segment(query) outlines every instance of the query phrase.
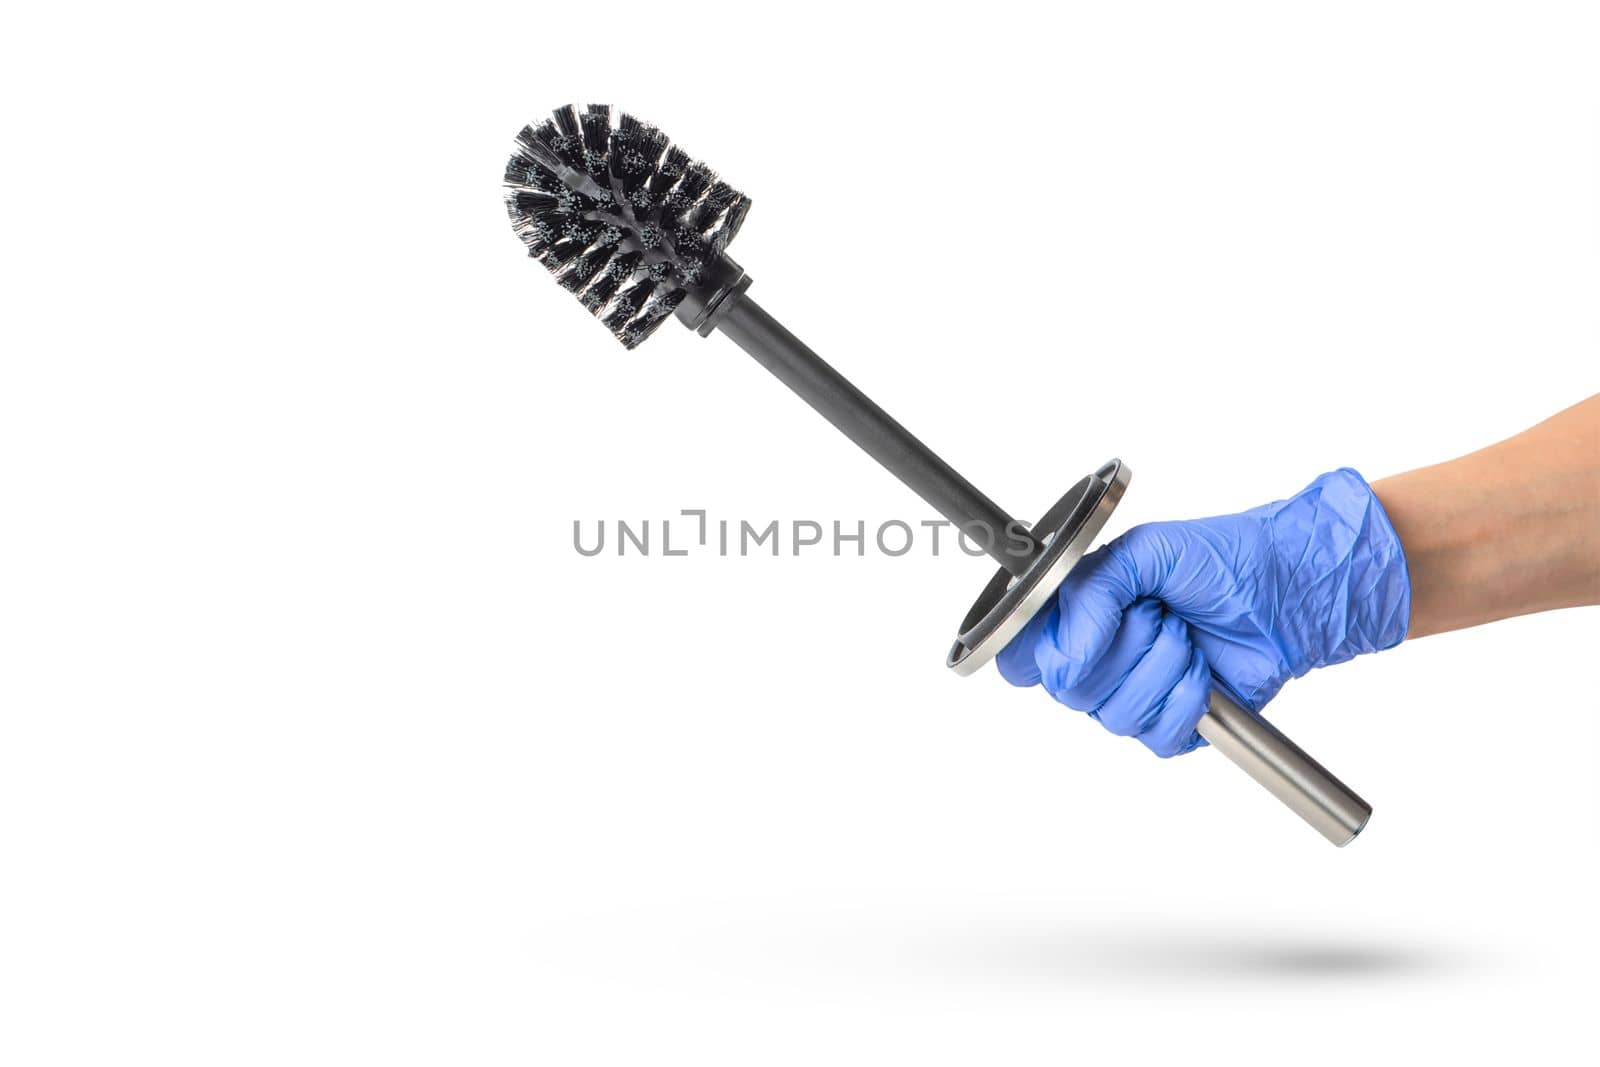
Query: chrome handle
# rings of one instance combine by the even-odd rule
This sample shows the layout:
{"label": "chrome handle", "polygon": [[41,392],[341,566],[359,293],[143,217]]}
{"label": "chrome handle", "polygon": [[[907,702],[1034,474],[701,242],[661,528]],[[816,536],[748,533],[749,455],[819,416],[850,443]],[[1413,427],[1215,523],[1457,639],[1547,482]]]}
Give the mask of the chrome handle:
{"label": "chrome handle", "polygon": [[1207,714],[1197,724],[1199,734],[1337,847],[1347,844],[1359,834],[1372,814],[1372,807],[1270,724],[1214,690],[1210,694]]}

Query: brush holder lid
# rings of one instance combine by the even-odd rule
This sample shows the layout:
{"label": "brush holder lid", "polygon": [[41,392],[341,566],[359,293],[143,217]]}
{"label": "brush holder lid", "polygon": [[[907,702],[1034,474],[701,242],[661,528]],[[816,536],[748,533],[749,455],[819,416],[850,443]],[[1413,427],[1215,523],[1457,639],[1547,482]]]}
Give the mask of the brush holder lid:
{"label": "brush holder lid", "polygon": [[949,652],[946,665],[960,675],[970,675],[994,658],[1052,598],[1058,586],[1093,545],[1131,480],[1131,470],[1119,460],[1113,459],[1094,473],[1078,482],[1043,515],[1030,531],[1045,546],[1022,575],[1014,576],[1002,568],[997,571],[962,621],[959,634]]}

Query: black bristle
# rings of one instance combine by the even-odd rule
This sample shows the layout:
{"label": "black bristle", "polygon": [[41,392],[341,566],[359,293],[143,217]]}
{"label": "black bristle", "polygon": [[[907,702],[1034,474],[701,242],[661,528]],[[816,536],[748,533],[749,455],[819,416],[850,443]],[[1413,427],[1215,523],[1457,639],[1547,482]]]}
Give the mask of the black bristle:
{"label": "black bristle", "polygon": [[587,243],[580,240],[562,239],[551,244],[541,259],[554,271],[575,259],[583,253],[587,247]]}
{"label": "black bristle", "polygon": [[536,162],[554,171],[562,167],[571,166],[579,158],[578,149],[578,139],[565,131],[562,123],[548,120],[535,129],[535,139],[543,150],[535,149]]}
{"label": "black bristle", "polygon": [[620,297],[613,301],[611,309],[603,316],[602,321],[607,328],[620,339],[623,331],[636,312],[635,306],[623,303]]}
{"label": "black bristle", "polygon": [[699,285],[704,277],[705,261],[700,259],[684,259],[676,269],[677,277],[682,284],[691,288]]}
{"label": "black bristle", "polygon": [[660,130],[626,113],[614,114],[607,105],[557,108],[550,119],[522,129],[505,172],[507,208],[514,230],[535,257],[630,349],[641,342],[666,319],[724,249],[748,211],[749,200],[716,177],[715,172],[677,148]]}
{"label": "black bristle", "polygon": [[654,202],[646,187],[647,181],[654,173],[666,141],[657,130],[624,113],[620,116],[618,132],[613,136],[609,164],[613,187],[620,191],[620,200],[638,208],[648,208]]}
{"label": "black bristle", "polygon": [[555,124],[562,135],[569,138],[581,138],[581,122],[575,105],[568,105],[555,109],[552,114]]}
{"label": "black bristle", "polygon": [[562,201],[556,196],[539,190],[525,189],[518,189],[511,196],[511,201],[517,209],[532,214],[555,213],[561,209]]}
{"label": "black bristle", "polygon": [[557,134],[548,142],[563,163],[570,167],[581,167],[583,157],[581,124],[575,108],[571,105],[556,110],[553,114]]}
{"label": "black bristle", "polygon": [[[526,126],[518,135],[518,152],[512,156],[507,168],[506,182],[530,187],[545,188],[550,180],[550,168],[560,165],[560,158],[550,145],[556,134],[555,125],[547,120],[538,126]],[[517,169],[522,173],[514,177]]]}
{"label": "black bristle", "polygon": [[726,234],[724,244],[735,236],[742,225],[751,205],[750,199],[742,194],[736,194],[735,199],[730,205],[725,214],[721,229]]}
{"label": "black bristle", "polygon": [[616,332],[621,330],[645,305],[657,288],[657,283],[647,277],[631,286],[615,298],[612,312],[605,320],[606,324]]}
{"label": "black bristle", "polygon": [[644,155],[651,161],[652,169],[659,163],[663,155],[669,148],[669,139],[661,130],[646,124],[641,133],[639,139]]}
{"label": "black bristle", "polygon": [[700,200],[685,221],[686,228],[698,235],[709,234],[715,227],[727,204],[716,204],[709,195]]}
{"label": "black bristle", "polygon": [[626,252],[611,259],[600,273],[583,292],[580,298],[586,307],[596,314],[606,305],[623,284],[631,281],[637,271],[641,256],[639,252]]}
{"label": "black bristle", "polygon": [[593,249],[570,263],[566,270],[557,278],[558,282],[569,291],[577,293],[602,274],[603,269],[614,254],[614,248],[602,246]]}
{"label": "black bristle", "polygon": [[632,349],[641,343],[663,323],[684,297],[684,291],[680,289],[650,303],[631,321],[624,326],[619,334],[619,338],[627,348]]}
{"label": "black bristle", "polygon": [[535,255],[557,239],[560,229],[559,201],[553,196],[540,192],[523,189],[516,189],[509,194],[507,204],[514,230]]}
{"label": "black bristle", "polygon": [[672,235],[673,245],[675,251],[680,258],[698,260],[702,257],[705,250],[699,232],[691,226],[684,225],[675,230]]}
{"label": "black bristle", "polygon": [[703,164],[696,161],[687,166],[683,177],[676,192],[686,196],[692,202],[702,196],[716,179],[715,172]]}
{"label": "black bristle", "polygon": [[712,184],[705,197],[705,202],[714,206],[719,210],[725,209],[740,195],[725,182],[718,180]]}
{"label": "black bristle", "polygon": [[643,253],[636,251],[628,251],[616,257],[609,265],[607,269],[607,275],[620,283],[630,280],[640,268]]}
{"label": "black bristle", "polygon": [[541,121],[537,127],[530,126],[525,128],[525,132],[531,133],[536,139],[548,146],[558,134],[556,124],[553,119],[548,118]]}
{"label": "black bristle", "polygon": [[591,105],[581,119],[583,145],[582,152],[585,167],[589,174],[597,180],[603,182],[607,171],[607,152],[610,144],[611,130],[609,117],[610,109],[608,105]]}
{"label": "black bristle", "polygon": [[677,146],[670,146],[650,180],[650,191],[657,201],[661,200],[682,176],[687,165],[693,161]]}
{"label": "black bristle", "polygon": [[586,147],[598,153],[603,153],[608,149],[611,132],[609,105],[590,105],[581,119],[584,143]]}
{"label": "black bristle", "polygon": [[708,227],[703,228],[707,250],[712,257],[721,256],[739,228],[748,209],[748,200],[735,192],[733,199],[721,212]]}

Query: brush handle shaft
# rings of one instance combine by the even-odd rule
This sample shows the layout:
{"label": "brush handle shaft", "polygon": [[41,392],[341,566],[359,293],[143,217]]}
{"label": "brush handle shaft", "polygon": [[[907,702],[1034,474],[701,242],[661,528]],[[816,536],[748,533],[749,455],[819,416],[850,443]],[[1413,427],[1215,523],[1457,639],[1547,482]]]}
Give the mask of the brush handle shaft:
{"label": "brush handle shaft", "polygon": [[1024,529],[999,507],[780,324],[744,292],[727,297],[733,305],[719,312],[715,325],[784,384],[959,529],[964,530],[1010,573],[1022,574],[1032,555],[1014,555],[1004,550],[1008,542],[1015,546]]}

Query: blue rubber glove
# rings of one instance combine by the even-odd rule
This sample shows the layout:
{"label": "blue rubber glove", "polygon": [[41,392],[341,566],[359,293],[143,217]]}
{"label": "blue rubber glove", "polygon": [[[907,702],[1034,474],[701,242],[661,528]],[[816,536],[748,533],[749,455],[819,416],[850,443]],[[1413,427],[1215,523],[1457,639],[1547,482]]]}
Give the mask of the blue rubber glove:
{"label": "blue rubber glove", "polygon": [[1136,737],[1160,757],[1179,755],[1203,744],[1195,731],[1213,684],[1246,708],[1258,712],[1290,678],[1400,643],[1410,623],[1410,585],[1400,541],[1369,485],[1354,470],[1344,469],[1323,475],[1294,497],[1235,515],[1139,526],[1084,558],[1064,581],[1053,605],[1035,617],[996,659],[1001,674],[1014,686],[1042,685],[1060,703],[1087,712],[1115,734]]}

